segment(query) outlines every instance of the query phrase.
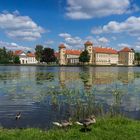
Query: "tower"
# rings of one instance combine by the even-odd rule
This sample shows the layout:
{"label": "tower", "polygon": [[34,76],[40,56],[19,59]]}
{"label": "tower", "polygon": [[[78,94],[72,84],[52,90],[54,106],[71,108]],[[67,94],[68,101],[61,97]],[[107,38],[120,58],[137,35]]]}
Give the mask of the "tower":
{"label": "tower", "polygon": [[87,50],[90,56],[90,59],[89,64],[90,64],[94,63],[92,62],[93,58],[93,50],[92,52],[93,47],[93,43],[89,41],[85,42],[84,46],[85,44],[85,50]]}
{"label": "tower", "polygon": [[59,64],[62,65],[66,65],[66,58],[65,54],[66,52],[66,48],[64,44],[60,44],[59,49]]}

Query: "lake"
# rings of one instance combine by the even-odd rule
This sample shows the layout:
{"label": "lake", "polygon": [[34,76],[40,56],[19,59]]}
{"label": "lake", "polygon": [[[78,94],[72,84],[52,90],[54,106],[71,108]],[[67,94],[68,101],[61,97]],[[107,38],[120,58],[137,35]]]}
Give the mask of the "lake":
{"label": "lake", "polygon": [[[135,119],[140,120],[140,67],[60,67],[26,66],[0,66],[0,126],[7,128],[15,128],[36,127],[43,128],[47,129],[52,127],[52,121],[59,121],[70,118],[77,119],[86,117],[88,115],[93,113],[97,116],[102,116],[108,114],[113,114],[111,115],[119,114]],[[20,121],[15,121],[15,114],[20,111],[22,114]]]}

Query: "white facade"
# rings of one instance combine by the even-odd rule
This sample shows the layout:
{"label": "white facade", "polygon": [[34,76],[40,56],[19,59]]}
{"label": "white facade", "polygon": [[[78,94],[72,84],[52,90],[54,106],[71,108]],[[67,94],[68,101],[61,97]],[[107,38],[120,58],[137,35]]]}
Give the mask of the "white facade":
{"label": "white facade", "polygon": [[117,54],[110,54],[110,64],[118,64],[119,62],[119,55]]}
{"label": "white facade", "polygon": [[20,64],[37,64],[38,62],[36,59],[34,54],[32,53],[26,53],[22,51],[19,51],[19,52],[17,55],[15,51],[15,55],[19,56]]}
{"label": "white facade", "polygon": [[27,57],[27,64],[37,64],[38,62],[35,57]]}
{"label": "white facade", "polygon": [[[119,64],[123,65],[127,65],[126,66],[128,65],[130,66],[134,65],[134,52],[130,50],[129,51],[127,50],[125,51],[120,51],[119,54]],[[125,47],[125,49],[126,49],[126,48]]]}
{"label": "white facade", "polygon": [[20,63],[21,64],[27,64],[28,62],[27,61],[27,57],[25,53],[24,52],[19,55]]}

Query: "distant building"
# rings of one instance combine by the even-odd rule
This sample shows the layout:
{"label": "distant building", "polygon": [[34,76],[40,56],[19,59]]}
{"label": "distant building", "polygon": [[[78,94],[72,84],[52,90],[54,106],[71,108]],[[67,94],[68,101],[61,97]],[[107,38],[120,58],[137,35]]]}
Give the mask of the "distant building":
{"label": "distant building", "polygon": [[14,53],[14,55],[19,56],[20,62],[20,64],[37,64],[38,62],[35,57],[35,54],[33,53],[25,53],[24,51],[20,50],[16,50]]}
{"label": "distant building", "polygon": [[80,50],[71,50],[73,49],[69,50],[71,49],[67,50],[66,51],[66,46],[65,48],[64,44],[61,44],[59,47],[59,61],[60,65],[72,64],[76,64],[79,63],[79,57],[82,51]]}
{"label": "distant building", "polygon": [[[93,46],[92,42],[88,41],[84,44],[86,50],[89,52],[90,58],[89,64],[98,65],[124,65],[129,66],[134,65],[134,50],[126,47],[127,48],[121,49],[123,50],[118,51],[112,48],[99,47]],[[74,64],[78,64],[79,62],[79,57],[82,51],[80,50],[71,50],[66,49],[65,45],[63,44],[62,43],[59,47],[59,64],[61,65]]]}
{"label": "distant building", "polygon": [[119,63],[123,65],[134,65],[134,50],[127,47],[123,48],[123,49],[119,51]]}

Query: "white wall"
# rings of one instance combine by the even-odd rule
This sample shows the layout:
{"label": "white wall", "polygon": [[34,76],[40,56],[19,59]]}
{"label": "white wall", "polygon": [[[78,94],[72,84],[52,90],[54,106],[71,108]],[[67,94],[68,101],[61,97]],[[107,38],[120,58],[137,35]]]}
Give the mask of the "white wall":
{"label": "white wall", "polygon": [[27,64],[37,64],[38,62],[35,57],[27,57]]}
{"label": "white wall", "polygon": [[24,53],[22,53],[22,55],[21,53],[19,57],[20,61],[20,64],[37,64],[38,62],[35,57],[26,57],[28,56]]}

